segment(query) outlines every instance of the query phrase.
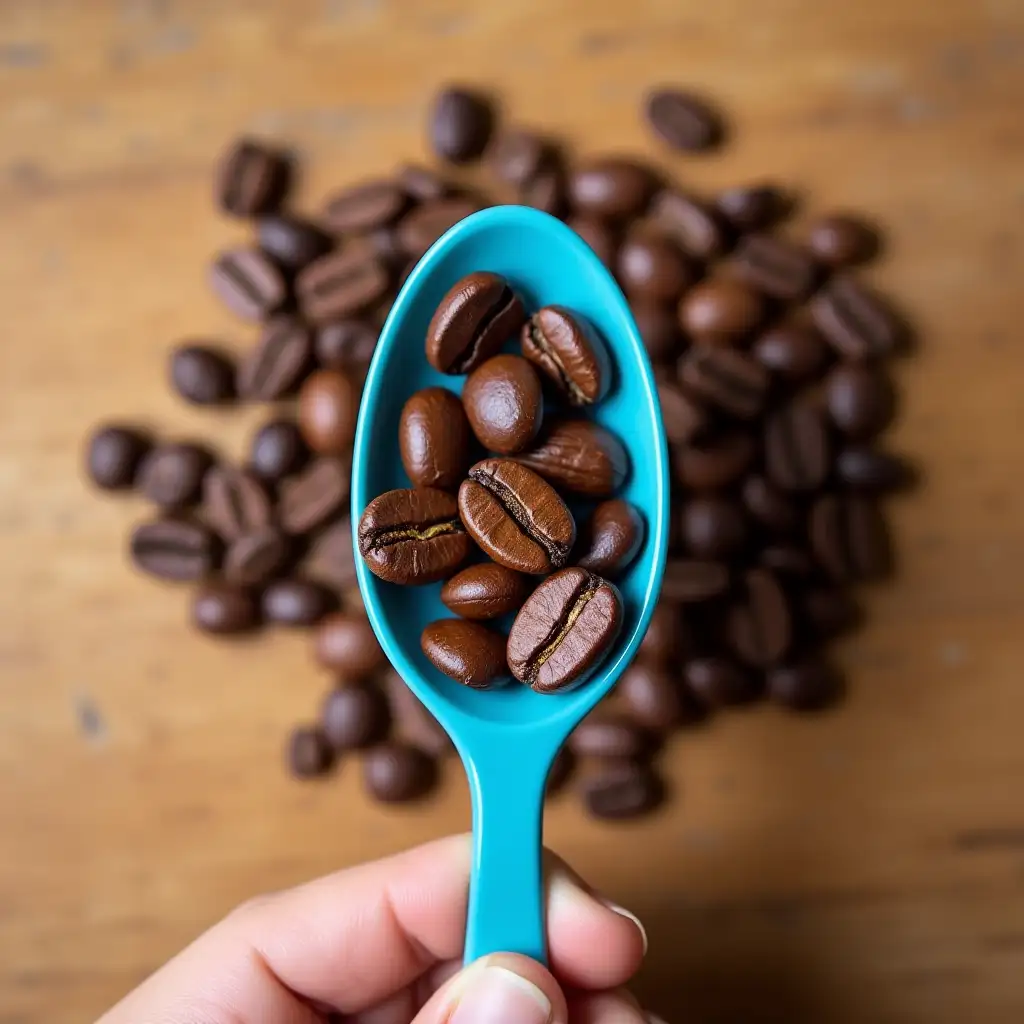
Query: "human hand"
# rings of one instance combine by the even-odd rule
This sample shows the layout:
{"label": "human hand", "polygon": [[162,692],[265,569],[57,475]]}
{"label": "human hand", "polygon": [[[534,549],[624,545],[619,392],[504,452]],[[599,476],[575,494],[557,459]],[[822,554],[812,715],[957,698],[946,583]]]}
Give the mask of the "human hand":
{"label": "human hand", "polygon": [[308,1024],[324,1021],[372,1024],[662,1024],[644,1014],[623,987],[638,969],[647,945],[643,929],[636,917],[596,896],[554,854],[546,853],[547,913],[550,971],[527,957],[495,953],[461,970],[471,852],[468,835],[439,840],[393,857],[342,871],[291,890],[257,898],[242,905],[153,975],[101,1019],[99,1024]]}

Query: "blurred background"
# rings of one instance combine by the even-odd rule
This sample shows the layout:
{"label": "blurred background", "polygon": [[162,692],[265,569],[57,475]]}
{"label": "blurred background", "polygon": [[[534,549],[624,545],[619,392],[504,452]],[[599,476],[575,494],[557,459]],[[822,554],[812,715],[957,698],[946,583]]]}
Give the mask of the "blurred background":
{"label": "blurred background", "polygon": [[[661,761],[670,797],[659,812],[635,822],[595,823],[568,793],[549,805],[546,841],[649,926],[652,947],[638,987],[647,1004],[671,1022],[1019,1022],[1024,1012],[1024,584],[1020,419],[1024,356],[1018,342],[1024,211],[1024,7],[1016,0],[874,0],[842,5],[786,0],[471,3],[466,0],[87,0],[0,2],[0,291],[3,301],[0,427],[0,1024],[90,1020],[227,910],[247,897],[469,826],[468,800],[460,767],[448,760],[439,789],[425,801],[385,810],[365,796],[354,763],[316,782],[297,782],[283,769],[282,746],[292,724],[313,716],[325,688],[305,635],[273,630],[249,641],[215,642],[188,629],[186,594],[138,577],[123,552],[142,502],[100,500],[82,480],[81,442],[95,422],[123,418],[175,436],[209,438],[236,457],[264,412],[189,410],[165,384],[168,347],[189,337],[234,344],[252,337],[209,293],[205,266],[213,252],[250,236],[214,209],[211,180],[216,161],[236,136],[252,132],[301,155],[295,209],[313,215],[336,188],[429,157],[424,120],[436,89],[453,80],[481,87],[499,100],[502,121],[538,127],[577,153],[633,152],[702,194],[761,180],[786,182],[802,199],[797,222],[835,209],[862,211],[884,228],[885,254],[865,275],[910,314],[920,343],[894,370],[902,405],[888,443],[921,467],[924,484],[889,506],[899,565],[894,580],[865,594],[866,625],[835,648],[847,680],[846,700],[823,716],[794,716],[771,706],[731,711],[675,738]],[[729,143],[711,154],[677,154],[658,144],[639,116],[647,89],[665,81],[699,89],[726,113]]]}

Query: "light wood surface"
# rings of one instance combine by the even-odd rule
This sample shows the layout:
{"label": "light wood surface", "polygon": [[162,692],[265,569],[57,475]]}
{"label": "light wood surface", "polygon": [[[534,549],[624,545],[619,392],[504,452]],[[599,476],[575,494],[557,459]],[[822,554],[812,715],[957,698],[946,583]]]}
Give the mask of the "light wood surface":
{"label": "light wood surface", "polygon": [[[244,128],[287,140],[305,155],[301,196],[311,210],[328,188],[422,153],[422,110],[433,87],[448,76],[487,84],[503,96],[509,117],[566,134],[578,148],[646,151],[698,188],[772,177],[797,184],[811,212],[840,207],[870,211],[890,232],[888,256],[870,273],[910,311],[922,337],[919,352],[897,368],[904,408],[891,445],[922,464],[927,485],[891,507],[901,564],[897,581],[871,594],[869,626],[840,650],[850,677],[850,699],[832,716],[799,720],[766,708],[727,716],[675,743],[665,766],[676,794],[669,810],[646,823],[615,828],[588,822],[572,799],[561,799],[548,816],[548,842],[649,925],[653,946],[638,988],[669,1021],[710,1022],[1020,1022],[1024,1013],[1024,558],[1021,250],[1024,243],[1024,9],[1018,0],[895,0],[816,4],[799,0],[696,2],[377,0],[172,2],[9,0],[0,4],[0,382],[0,1023],[87,1021],[242,898],[468,826],[462,773],[450,763],[440,796],[424,805],[385,813],[362,796],[353,765],[321,784],[300,786],[282,773],[279,753],[288,725],[312,714],[326,681],[311,666],[305,637],[273,634],[248,644],[210,643],[184,627],[185,593],[134,576],[123,560],[124,533],[142,506],[91,495],[79,476],[80,437],[98,419],[122,415],[183,436],[215,434],[237,452],[255,417],[188,412],[166,390],[164,360],[169,343],[189,335],[242,342],[251,336],[217,307],[204,286],[204,259],[242,232],[213,213],[210,164],[227,139]],[[635,115],[643,89],[657,79],[695,83],[719,99],[734,118],[734,144],[714,158],[669,158],[650,142]]]}

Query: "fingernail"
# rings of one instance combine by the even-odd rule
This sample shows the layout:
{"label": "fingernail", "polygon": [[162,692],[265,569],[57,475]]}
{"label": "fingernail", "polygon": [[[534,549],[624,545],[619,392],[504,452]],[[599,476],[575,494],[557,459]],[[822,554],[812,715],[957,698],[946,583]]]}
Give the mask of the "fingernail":
{"label": "fingernail", "polygon": [[[629,920],[636,926],[640,933],[642,938],[644,955],[646,955],[649,945],[648,937],[644,925],[636,915],[622,906],[602,897],[598,897],[604,905],[615,913]],[[655,1021],[655,1024],[664,1024],[664,1022],[659,1022]]]}
{"label": "fingernail", "polygon": [[450,1024],[549,1024],[552,1011],[551,1003],[543,992],[531,982],[504,968],[482,964],[471,968],[454,1011],[448,1019]]}

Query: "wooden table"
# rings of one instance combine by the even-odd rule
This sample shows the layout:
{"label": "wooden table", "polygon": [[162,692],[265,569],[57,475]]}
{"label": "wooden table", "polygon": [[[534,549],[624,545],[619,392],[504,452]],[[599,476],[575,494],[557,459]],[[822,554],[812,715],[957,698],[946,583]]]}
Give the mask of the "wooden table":
{"label": "wooden table", "polygon": [[164,386],[167,346],[181,337],[248,338],[207,294],[202,261],[242,232],[212,212],[209,168],[227,139],[244,128],[289,141],[306,155],[301,193],[311,210],[327,189],[421,153],[424,103],[446,75],[493,86],[515,120],[544,124],[581,147],[655,150],[635,115],[644,86],[662,78],[701,85],[733,115],[736,141],[719,157],[658,158],[698,188],[768,177],[796,183],[812,212],[841,206],[873,212],[892,234],[887,258],[871,273],[910,310],[921,334],[920,353],[897,368],[905,406],[892,445],[924,466],[927,486],[892,507],[901,565],[898,581],[869,595],[870,625],[841,649],[851,696],[835,715],[806,720],[763,709],[725,715],[673,746],[666,768],[676,794],[670,810],[643,824],[615,827],[590,823],[571,799],[550,811],[548,841],[649,924],[653,944],[639,989],[670,1020],[697,1022],[1020,1022],[1024,1008],[1024,533],[1021,254],[1024,243],[1024,8],[1015,0],[893,0],[845,4],[576,0],[476,4],[460,0],[193,1],[11,0],[0,5],[0,284],[4,303],[0,424],[0,1023],[87,1021],[240,899],[467,826],[466,787],[453,763],[435,801],[385,814],[363,797],[353,765],[321,784],[298,785],[281,772],[280,747],[288,724],[312,714],[326,681],[312,669],[304,637],[271,635],[247,644],[210,643],[185,628],[185,595],[133,575],[121,552],[139,503],[97,499],[79,478],[80,440],[91,423],[114,414],[182,434],[215,434],[237,453],[255,418],[185,411]]}

